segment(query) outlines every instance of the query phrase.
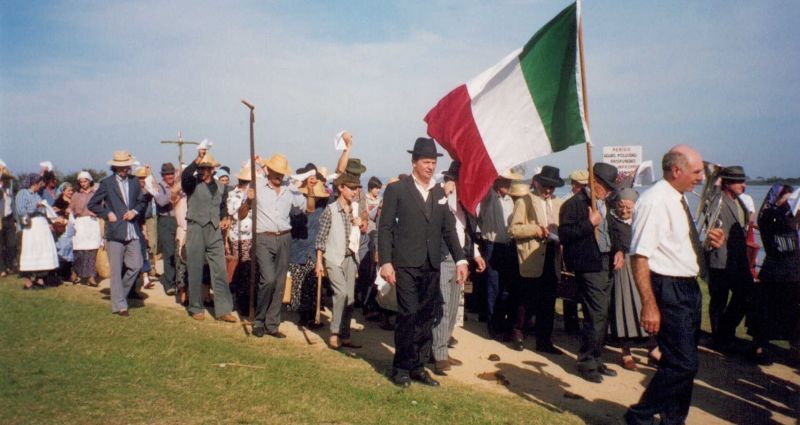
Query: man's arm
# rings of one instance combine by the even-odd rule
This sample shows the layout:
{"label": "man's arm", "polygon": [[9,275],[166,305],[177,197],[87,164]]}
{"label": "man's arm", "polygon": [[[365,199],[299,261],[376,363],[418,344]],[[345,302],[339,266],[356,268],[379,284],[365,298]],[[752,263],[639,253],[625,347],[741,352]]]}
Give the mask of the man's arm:
{"label": "man's arm", "polygon": [[352,144],[352,136],[349,132],[345,132],[342,136],[346,146],[339,159],[336,168],[335,173],[340,174],[345,172],[347,163],[349,159],[350,151]]}
{"label": "man's arm", "polygon": [[[594,226],[588,216],[588,206],[580,202],[569,201],[564,204],[559,213],[559,221],[558,234],[562,244],[569,244],[573,242],[594,235]],[[586,216],[584,217],[582,211],[578,211],[579,208],[586,208]]]}
{"label": "man's arm", "polygon": [[515,201],[512,216],[511,223],[508,228],[508,233],[515,239],[521,239],[540,238],[544,237],[544,229],[536,223],[526,223],[528,214],[528,208],[534,208],[530,196],[525,196]]}
{"label": "man's arm", "polygon": [[194,175],[197,168],[197,162],[192,162],[181,172],[181,185],[184,192],[189,196],[193,193],[197,185],[197,180]]}
{"label": "man's arm", "polygon": [[98,187],[93,196],[92,196],[87,204],[87,208],[91,211],[97,216],[106,219],[108,218],[109,210],[104,202],[107,196],[107,190],[106,185],[102,181],[98,186]]}
{"label": "man's arm", "polygon": [[642,326],[649,334],[657,334],[660,328],[660,312],[653,292],[652,287],[648,258],[640,255],[633,255],[631,263],[635,282],[642,302],[641,320]]}
{"label": "man's arm", "polygon": [[388,185],[384,195],[383,206],[378,224],[378,250],[381,265],[392,262],[393,230],[399,202],[395,184]]}
{"label": "man's arm", "polygon": [[170,204],[172,198],[172,194],[170,190],[164,186],[162,181],[162,183],[158,184],[158,190],[154,198],[156,203],[160,207],[164,207]]}

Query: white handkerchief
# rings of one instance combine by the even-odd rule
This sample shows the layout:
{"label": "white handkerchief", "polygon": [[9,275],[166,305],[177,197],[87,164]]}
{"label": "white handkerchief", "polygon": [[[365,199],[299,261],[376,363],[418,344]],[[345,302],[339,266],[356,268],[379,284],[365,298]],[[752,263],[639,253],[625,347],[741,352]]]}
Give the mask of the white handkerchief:
{"label": "white handkerchief", "polygon": [[337,134],[335,138],[334,143],[335,150],[340,151],[345,150],[346,148],[346,144],[342,137],[345,132],[344,130],[337,133]]}
{"label": "white handkerchief", "polygon": [[[352,225],[348,248],[355,254],[358,254],[360,245],[360,239],[361,235],[359,227]],[[358,211],[359,207],[358,202],[354,202],[351,204],[352,216],[355,218],[360,216]]]}
{"label": "white handkerchief", "polygon": [[440,205],[443,205],[447,203],[447,198],[446,196],[444,197],[438,201],[439,206]]}

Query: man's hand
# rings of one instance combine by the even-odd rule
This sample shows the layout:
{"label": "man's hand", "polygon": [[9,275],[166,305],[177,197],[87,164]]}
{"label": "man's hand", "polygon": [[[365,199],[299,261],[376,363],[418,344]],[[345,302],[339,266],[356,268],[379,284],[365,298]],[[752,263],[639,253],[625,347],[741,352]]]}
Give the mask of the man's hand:
{"label": "man's hand", "polygon": [[719,228],[715,228],[708,231],[706,238],[708,243],[712,248],[717,249],[721,247],[725,242],[725,237],[723,229]]}
{"label": "man's hand", "polygon": [[109,212],[107,218],[107,220],[109,223],[113,223],[117,221],[117,217],[116,216],[113,212]]}
{"label": "man's hand", "polygon": [[198,155],[195,160],[194,162],[197,164],[199,164],[204,156],[205,156],[207,150],[205,149],[198,149]]}
{"label": "man's hand", "polygon": [[320,278],[324,276],[325,272],[324,266],[322,262],[323,261],[317,261],[316,264],[315,269],[315,273],[316,277]]}
{"label": "man's hand", "polygon": [[380,276],[388,283],[393,286],[396,284],[396,278],[395,271],[391,263],[386,263],[380,267]]}
{"label": "man's hand", "polygon": [[615,271],[619,270],[623,267],[624,263],[624,253],[621,251],[617,251],[614,256],[613,263],[613,270]]}
{"label": "man's hand", "polygon": [[602,216],[598,211],[591,208],[589,208],[589,219],[590,221],[595,227],[599,225],[602,221]]}
{"label": "man's hand", "polygon": [[351,133],[347,132],[343,132],[342,138],[345,143],[346,149],[350,150],[352,146],[352,142],[353,142]]}
{"label": "man's hand", "polygon": [[132,221],[137,215],[136,211],[130,210],[126,212],[125,213],[122,218],[125,221]]}
{"label": "man's hand", "polygon": [[220,221],[220,229],[223,231],[227,230],[230,228],[230,224],[231,224],[230,218],[226,217]]}
{"label": "man's hand", "polygon": [[542,236],[540,237],[543,239],[547,239],[549,236],[550,232],[548,228],[544,226],[540,226]]}
{"label": "man's hand", "polygon": [[660,311],[655,301],[651,301],[642,304],[641,319],[642,326],[649,334],[653,335],[657,334],[660,328]]}
{"label": "man's hand", "polygon": [[484,271],[486,267],[486,263],[482,256],[478,256],[474,258],[474,259],[476,263],[476,272],[480,273]]}
{"label": "man's hand", "polygon": [[456,278],[457,284],[462,285],[464,284],[468,277],[469,273],[468,268],[468,264],[461,264],[456,266]]}

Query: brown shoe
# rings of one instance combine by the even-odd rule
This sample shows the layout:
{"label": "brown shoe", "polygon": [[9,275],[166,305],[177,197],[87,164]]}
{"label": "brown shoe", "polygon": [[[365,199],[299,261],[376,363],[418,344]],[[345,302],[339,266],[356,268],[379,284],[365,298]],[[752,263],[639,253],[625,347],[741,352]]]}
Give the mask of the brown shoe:
{"label": "brown shoe", "polygon": [[451,370],[451,363],[447,360],[439,360],[441,361],[436,361],[434,365],[434,373],[438,375],[443,375],[445,371]]}
{"label": "brown shoe", "polygon": [[337,350],[341,348],[341,344],[340,340],[338,336],[334,334],[329,337],[329,348],[336,350]]}
{"label": "brown shoe", "polygon": [[202,313],[196,313],[191,316],[194,320],[198,321],[202,321],[206,318],[205,317],[204,313],[200,312]]}
{"label": "brown shoe", "polygon": [[229,323],[234,323],[238,322],[238,319],[231,313],[229,313],[221,317],[217,318],[217,320]]}
{"label": "brown shoe", "polygon": [[459,366],[463,365],[463,362],[459,360],[452,357],[448,356],[448,362],[453,366]]}

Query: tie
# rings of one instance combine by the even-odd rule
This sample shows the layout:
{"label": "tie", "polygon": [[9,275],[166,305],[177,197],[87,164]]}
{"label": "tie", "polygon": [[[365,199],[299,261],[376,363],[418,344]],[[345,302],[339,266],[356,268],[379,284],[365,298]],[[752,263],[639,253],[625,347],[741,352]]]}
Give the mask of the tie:
{"label": "tie", "polygon": [[707,269],[705,264],[703,251],[701,245],[698,232],[688,206],[686,199],[682,195],[681,201],[685,214],[686,214],[690,230],[690,238],[693,250],[694,250],[699,268],[699,276],[705,280],[707,277]]}

